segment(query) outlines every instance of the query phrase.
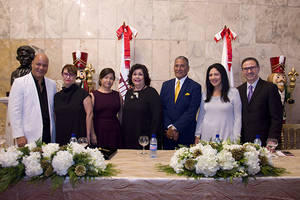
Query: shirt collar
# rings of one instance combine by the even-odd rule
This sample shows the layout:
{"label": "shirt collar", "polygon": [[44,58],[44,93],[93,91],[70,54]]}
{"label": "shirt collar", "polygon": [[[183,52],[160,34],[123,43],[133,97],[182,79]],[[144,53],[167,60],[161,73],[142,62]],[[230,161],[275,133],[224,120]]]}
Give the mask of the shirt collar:
{"label": "shirt collar", "polygon": [[247,81],[247,89],[248,89],[250,85],[252,85],[253,89],[254,90],[258,82],[259,78],[253,83],[252,84],[249,83]]}
{"label": "shirt collar", "polygon": [[[45,85],[45,81],[44,76],[41,83],[42,87],[43,86]],[[36,84],[37,82],[38,84],[38,80],[34,77],[32,73],[31,74]]]}
{"label": "shirt collar", "polygon": [[179,80],[180,82],[180,86],[182,86],[187,77],[187,74],[186,76],[180,79],[180,80],[177,78],[176,77],[175,84],[176,85]]}

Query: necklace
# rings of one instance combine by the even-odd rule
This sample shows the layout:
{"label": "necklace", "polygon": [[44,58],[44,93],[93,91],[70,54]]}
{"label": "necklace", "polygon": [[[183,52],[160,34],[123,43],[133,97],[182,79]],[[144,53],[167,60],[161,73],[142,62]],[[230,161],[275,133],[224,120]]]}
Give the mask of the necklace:
{"label": "necklace", "polygon": [[135,88],[133,89],[132,94],[130,98],[133,99],[138,99],[139,97],[139,91],[140,93],[143,89],[144,91],[144,88],[148,87],[145,85],[139,90],[135,90],[137,91],[133,90],[137,88]]}

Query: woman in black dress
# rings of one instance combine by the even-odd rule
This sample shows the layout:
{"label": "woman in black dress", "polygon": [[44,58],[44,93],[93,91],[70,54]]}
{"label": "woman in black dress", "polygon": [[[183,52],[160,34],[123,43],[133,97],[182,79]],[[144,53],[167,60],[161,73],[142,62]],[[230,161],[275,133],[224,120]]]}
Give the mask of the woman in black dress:
{"label": "woman in black dress", "polygon": [[141,147],[138,141],[139,136],[147,136],[151,138],[152,134],[156,134],[158,141],[158,148],[161,143],[161,106],[159,94],[157,92],[154,88],[149,85],[151,81],[149,77],[148,71],[145,65],[136,64],[131,67],[129,72],[128,79],[129,83],[132,88],[128,90],[125,96],[123,111],[122,122],[123,142],[124,148],[131,149],[140,149]]}
{"label": "woman in black dress", "polygon": [[[63,79],[64,85],[62,90],[55,95],[54,100],[54,108],[56,124],[56,143],[63,145],[69,143],[72,133],[76,134],[77,138],[82,137],[87,137],[89,144],[91,139],[91,128],[93,115],[93,111],[91,99],[88,92],[76,85],[75,83],[77,72],[77,68],[73,65],[68,64],[63,67],[61,74]],[[93,142],[95,142],[95,138],[93,136]]]}

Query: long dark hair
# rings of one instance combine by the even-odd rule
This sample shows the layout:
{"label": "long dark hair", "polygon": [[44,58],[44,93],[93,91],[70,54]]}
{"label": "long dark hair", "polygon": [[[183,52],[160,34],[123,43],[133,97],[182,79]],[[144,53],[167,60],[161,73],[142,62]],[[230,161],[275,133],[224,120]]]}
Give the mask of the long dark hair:
{"label": "long dark hair", "polygon": [[229,86],[229,82],[227,74],[225,69],[222,64],[218,63],[216,63],[208,67],[206,75],[206,98],[205,102],[209,102],[210,101],[214,90],[214,86],[210,83],[209,78],[209,74],[211,70],[211,69],[215,68],[221,75],[221,82],[222,86],[221,93],[221,100],[225,102],[230,102],[229,98],[228,97]]}

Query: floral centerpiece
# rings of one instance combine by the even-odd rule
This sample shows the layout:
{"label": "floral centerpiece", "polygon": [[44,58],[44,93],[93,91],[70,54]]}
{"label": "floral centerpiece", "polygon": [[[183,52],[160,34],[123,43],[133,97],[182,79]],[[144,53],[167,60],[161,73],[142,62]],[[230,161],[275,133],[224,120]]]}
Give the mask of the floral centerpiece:
{"label": "floral centerpiece", "polygon": [[19,148],[15,146],[8,147],[7,149],[0,149],[0,192],[4,191],[10,185],[18,183],[23,177],[29,177],[33,181],[45,180],[49,178],[52,180],[52,186],[56,188],[62,185],[65,178],[68,176],[73,187],[82,178],[89,180],[94,177],[105,176],[110,176],[117,172],[113,169],[111,164],[106,164],[102,153],[97,149],[86,148],[78,143],[71,143],[61,147],[56,143],[42,144],[39,140],[35,143],[31,143]]}
{"label": "floral centerpiece", "polygon": [[189,177],[199,178],[203,177],[224,178],[230,178],[231,181],[234,178],[239,177],[243,179],[243,181],[247,181],[249,177],[255,177],[255,175],[278,176],[284,173],[286,169],[274,167],[271,154],[266,148],[252,143],[246,143],[242,145],[236,144],[231,144],[228,140],[221,143],[209,142],[200,141],[202,142],[189,148],[185,147],[182,147],[176,150],[170,161],[170,164],[166,166],[160,164],[159,169],[168,173],[181,175]]}

